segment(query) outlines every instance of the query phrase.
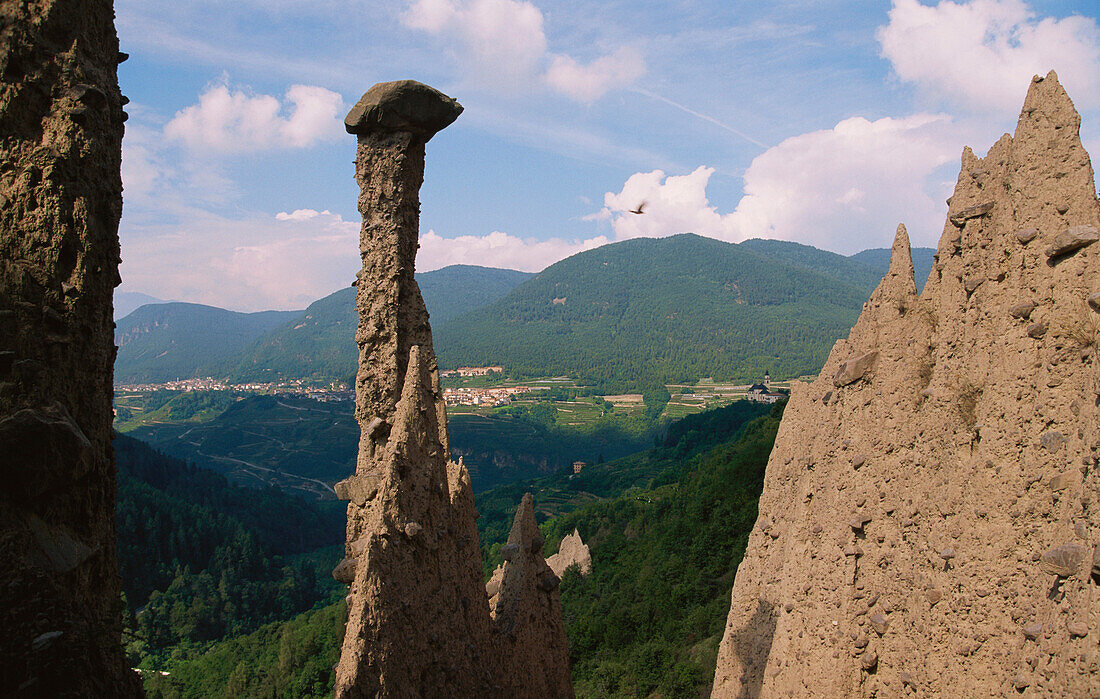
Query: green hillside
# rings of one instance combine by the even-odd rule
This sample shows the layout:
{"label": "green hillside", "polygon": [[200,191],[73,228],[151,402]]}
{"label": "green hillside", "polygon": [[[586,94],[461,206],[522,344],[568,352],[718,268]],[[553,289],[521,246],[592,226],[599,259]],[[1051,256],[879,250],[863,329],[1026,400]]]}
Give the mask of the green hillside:
{"label": "green hillside", "polygon": [[[567,570],[562,582],[562,609],[569,641],[573,678],[578,697],[632,696],[691,697],[706,696],[713,674],[734,575],[756,517],[765,468],[784,406],[765,407],[736,404],[674,423],[660,445],[636,457],[607,462],[576,479],[563,476],[543,480],[537,498],[556,492],[591,490],[587,501],[573,500],[541,526],[546,537],[545,554],[553,553],[563,536],[578,528],[593,553],[593,573],[585,578]],[[145,678],[149,697],[239,696],[244,697],[292,696],[317,697],[330,695],[333,678],[330,669],[338,656],[344,604],[340,602],[301,614],[290,621],[270,624],[246,636],[224,640],[172,658],[163,667],[170,675]],[[501,490],[476,497],[479,512],[493,512],[489,526],[481,526],[483,549],[491,557],[492,541],[502,529],[495,521],[514,512],[514,501],[499,513],[495,503],[511,497]]]}
{"label": "green hillside", "polygon": [[161,454],[139,441],[120,435],[114,440],[118,469],[117,529],[120,576],[128,604],[129,648],[133,662],[154,668],[178,651],[248,632],[267,622],[285,620],[331,598],[338,587],[328,573],[339,558],[345,512],[341,502],[309,503],[273,489],[263,490],[234,487],[223,477]]}
{"label": "green hillside", "polygon": [[[266,334],[224,366],[218,373],[228,375],[231,381],[270,381],[285,377],[321,379],[345,379],[354,375],[356,360],[354,337],[357,321],[354,288],[348,287],[316,301],[307,308],[302,317],[290,321]],[[524,272],[467,265],[455,265],[416,275],[432,323],[436,324],[495,301],[533,275]]]}
{"label": "green hillside", "polygon": [[[255,487],[274,486],[308,498],[333,498],[332,484],[353,472],[359,435],[351,401],[323,403],[295,396],[251,396],[238,399],[227,391],[178,393],[163,391],[150,394],[154,406],[163,398],[166,402],[152,412],[162,419],[145,422],[117,422],[122,431],[172,455],[223,474],[235,483]],[[447,420],[453,457],[466,459],[475,492],[507,482],[565,470],[575,460],[611,459],[639,451],[651,443],[656,422],[652,415],[612,409],[589,424],[570,425],[566,413],[548,402],[530,406],[511,406],[494,409],[486,415],[455,414]],[[206,419],[196,420],[185,408],[205,405],[209,396],[225,407],[215,414],[201,413]],[[179,419],[172,419],[172,408],[180,415]]]}
{"label": "green hillside", "polygon": [[[660,383],[690,382],[701,377],[750,380],[769,372],[777,378],[817,372],[833,342],[848,332],[872,286],[872,274],[864,272],[854,284],[845,270],[855,264],[841,256],[783,243],[731,244],[689,234],[660,239],[638,239],[597,248],[556,263],[493,304],[435,327],[435,347],[443,365],[500,363],[513,372],[532,375],[569,375],[612,391]],[[831,261],[825,272],[810,269],[813,255]],[[800,262],[786,261],[795,252]]]}
{"label": "green hillside", "polygon": [[192,303],[166,303],[142,306],[117,322],[114,339],[119,348],[115,363],[115,383],[159,382],[205,375],[203,369],[219,364],[242,350],[265,333],[301,315],[301,311],[267,311],[255,313],[241,313]]}

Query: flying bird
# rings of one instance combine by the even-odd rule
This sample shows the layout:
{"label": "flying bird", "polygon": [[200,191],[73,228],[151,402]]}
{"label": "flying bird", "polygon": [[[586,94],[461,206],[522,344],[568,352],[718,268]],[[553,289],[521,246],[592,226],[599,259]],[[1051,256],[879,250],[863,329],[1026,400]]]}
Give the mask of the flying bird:
{"label": "flying bird", "polygon": [[644,210],[648,202],[644,200],[634,209],[628,211],[634,214],[640,215],[644,213]]}

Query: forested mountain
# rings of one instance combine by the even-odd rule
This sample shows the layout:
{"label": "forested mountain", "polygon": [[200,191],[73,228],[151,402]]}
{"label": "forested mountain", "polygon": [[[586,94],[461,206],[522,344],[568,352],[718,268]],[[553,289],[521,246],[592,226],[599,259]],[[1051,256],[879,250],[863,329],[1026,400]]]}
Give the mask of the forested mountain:
{"label": "forested mountain", "polygon": [[[498,364],[519,375],[569,374],[609,391],[640,390],[668,382],[691,382],[703,377],[750,380],[768,371],[776,378],[816,372],[833,341],[848,331],[862,304],[888,268],[889,250],[869,250],[847,257],[792,242],[754,239],[735,245],[685,233],[667,238],[624,241],[574,255],[535,275],[509,270],[457,265],[417,275],[432,321],[437,353],[443,366]],[[355,289],[348,287],[315,302],[304,311],[282,314],[241,314],[190,304],[146,305],[119,322],[116,382],[157,381],[208,374],[239,382],[300,378],[346,381],[355,373]],[[927,278],[934,250],[915,247],[913,254],[919,284]]]}
{"label": "forested mountain", "polygon": [[113,298],[113,317],[116,321],[128,315],[138,308],[144,305],[169,303],[170,301],[151,296],[140,292],[116,291]]}
{"label": "forested mountain", "polygon": [[[769,371],[776,378],[816,372],[833,342],[849,330],[870,290],[873,274],[864,272],[853,284],[846,269],[858,264],[843,257],[792,244],[769,241],[737,245],[689,234],[659,239],[635,239],[583,252],[554,264],[495,303],[434,327],[436,348],[443,365],[500,364],[520,374],[566,374],[614,391],[647,384],[690,382],[702,377],[749,380]],[[824,273],[813,268],[815,257],[829,260]]]}
{"label": "forested mountain", "polygon": [[118,470],[117,526],[120,575],[130,609],[131,649],[136,663],[146,656],[157,662],[174,646],[214,641],[227,636],[248,632],[267,622],[288,619],[328,597],[336,587],[328,574],[340,553],[309,557],[300,556],[327,546],[338,549],[344,535],[344,508],[340,502],[309,503],[274,489],[262,490],[232,486],[224,477],[157,452],[141,442],[119,434],[114,441]]}
{"label": "forested mountain", "polygon": [[300,315],[302,311],[267,311],[255,313],[241,313],[192,303],[167,303],[142,306],[118,322],[115,331],[115,341],[119,348],[115,363],[115,383],[159,382],[202,375],[203,368],[216,365],[239,352],[265,333]]}
{"label": "forested mountain", "polygon": [[[267,333],[217,372],[228,375],[233,381],[268,381],[284,377],[341,379],[354,375],[356,359],[354,336],[357,323],[354,287],[340,290],[310,305],[303,315]],[[533,275],[525,272],[465,265],[453,265],[441,269],[416,275],[432,323],[437,324],[495,301]]]}
{"label": "forested mountain", "polygon": [[[169,303],[141,306],[118,322],[115,335],[119,350],[115,365],[115,383],[156,382],[207,375],[239,381],[272,381],[282,377],[345,380],[354,375],[356,356],[354,337],[357,320],[354,289],[348,286],[315,302],[303,311],[240,313],[198,304]],[[416,275],[433,323],[437,323],[493,302],[530,277],[531,273],[466,265],[455,265]]]}

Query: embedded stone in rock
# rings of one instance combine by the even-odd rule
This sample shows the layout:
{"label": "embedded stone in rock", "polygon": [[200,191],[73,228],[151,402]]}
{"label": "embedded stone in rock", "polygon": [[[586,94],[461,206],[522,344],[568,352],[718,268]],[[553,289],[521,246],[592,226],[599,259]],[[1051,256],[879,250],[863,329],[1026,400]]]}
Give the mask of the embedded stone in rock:
{"label": "embedded stone in rock", "polygon": [[858,454],[853,457],[852,462],[853,468],[858,469],[864,465],[866,461],[866,456],[862,454]]}
{"label": "embedded stone in rock", "polygon": [[1094,550],[1093,554],[1091,574],[1094,579],[1100,578],[1100,544],[1097,544]]}
{"label": "embedded stone in rock", "polygon": [[1036,322],[1029,325],[1026,330],[1028,336],[1035,339],[1040,339],[1046,334],[1047,330],[1046,324],[1042,322]]}
{"label": "embedded stone in rock", "polygon": [[1037,237],[1039,233],[1038,228],[1019,229],[1015,234],[1018,241],[1022,244],[1026,245]]}
{"label": "embedded stone in rock", "polygon": [[1080,567],[1085,557],[1085,548],[1077,544],[1068,543],[1050,549],[1042,554],[1039,561],[1040,567],[1047,573],[1063,578],[1072,577]]}
{"label": "embedded stone in rock", "polygon": [[91,442],[61,404],[56,403],[45,410],[23,409],[0,421],[0,454],[5,455],[0,461],[0,477],[22,498],[35,497],[45,492],[62,486],[83,476],[89,465]]}
{"label": "embedded stone in rock", "polygon": [[335,484],[334,489],[337,499],[353,502],[361,507],[376,497],[379,487],[380,479],[377,474],[354,475]]}
{"label": "embedded stone in rock", "polygon": [[1042,623],[1037,622],[1024,626],[1022,630],[1025,637],[1031,640],[1036,640],[1042,633],[1044,627]]}
{"label": "embedded stone in rock", "polygon": [[976,278],[972,277],[967,279],[964,284],[964,288],[968,294],[972,294],[985,280],[982,278]]}
{"label": "embedded stone in rock", "polygon": [[1090,307],[1095,311],[1100,312],[1100,292],[1096,292],[1091,294],[1087,298],[1087,302]]}
{"label": "embedded stone in rock", "polygon": [[428,86],[414,80],[402,80],[375,84],[370,88],[350,110],[345,119],[345,127],[349,134],[364,134],[376,130],[409,132],[430,138],[437,132],[453,123],[464,109],[456,100]]}
{"label": "embedded stone in rock", "polygon": [[849,521],[849,526],[855,531],[861,531],[868,522],[872,521],[872,517],[869,515],[861,513],[853,516]]}
{"label": "embedded stone in rock", "polygon": [[1019,303],[1012,306],[1008,309],[1008,313],[1012,316],[1019,319],[1028,319],[1037,305],[1033,302],[1028,301]]}
{"label": "embedded stone in rock", "polygon": [[423,531],[422,527],[419,523],[415,522],[411,522],[406,525],[404,529],[406,536],[411,538],[415,537]]}
{"label": "embedded stone in rock", "polygon": [[842,387],[858,381],[862,378],[873,368],[878,355],[878,351],[873,351],[845,361],[839,367],[834,378],[834,385],[837,387]]}
{"label": "embedded stone in rock", "polygon": [[945,548],[940,552],[939,557],[945,561],[948,562],[956,557],[955,549],[951,548]]}
{"label": "embedded stone in rock", "polygon": [[963,226],[967,220],[981,217],[990,213],[994,207],[994,202],[990,201],[975,205],[967,208],[950,217],[951,223],[958,227]]}
{"label": "embedded stone in rock", "polygon": [[340,561],[332,572],[332,576],[336,581],[346,585],[350,585],[354,579],[357,564],[356,559],[351,556]]}
{"label": "embedded stone in rock", "polygon": [[1050,480],[1049,486],[1052,492],[1057,492],[1065,489],[1074,483],[1076,479],[1072,474],[1066,473],[1057,475]]}
{"label": "embedded stone in rock", "polygon": [[1045,251],[1047,258],[1057,258],[1070,254],[1095,242],[1100,239],[1100,234],[1094,226],[1090,225],[1070,227],[1059,234]]}
{"label": "embedded stone in rock", "polygon": [[504,561],[509,562],[516,559],[520,551],[520,546],[517,544],[510,544],[512,543],[503,545],[501,551],[502,557]]}
{"label": "embedded stone in rock", "polygon": [[1043,433],[1040,437],[1040,444],[1046,449],[1052,451],[1056,451],[1066,444],[1068,440],[1061,432],[1051,430]]}
{"label": "embedded stone in rock", "polygon": [[36,549],[28,554],[38,559],[42,567],[57,573],[68,573],[88,559],[97,550],[81,541],[72,533],[61,526],[51,526],[35,515],[29,515],[28,526],[34,538]]}
{"label": "embedded stone in rock", "polygon": [[877,653],[873,651],[867,651],[860,656],[860,662],[863,669],[869,671],[874,669],[878,663]]}
{"label": "embedded stone in rock", "polygon": [[880,635],[884,635],[889,626],[889,621],[883,613],[879,612],[870,616],[868,620],[873,629]]}

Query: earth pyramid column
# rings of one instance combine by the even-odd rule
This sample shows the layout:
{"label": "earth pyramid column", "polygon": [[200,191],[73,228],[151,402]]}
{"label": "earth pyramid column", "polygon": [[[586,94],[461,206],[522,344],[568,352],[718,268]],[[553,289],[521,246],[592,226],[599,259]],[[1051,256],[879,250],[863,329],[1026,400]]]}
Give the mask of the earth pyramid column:
{"label": "earth pyramid column", "polygon": [[116,558],[115,507],[115,467],[111,443],[113,338],[112,294],[119,281],[119,221],[122,209],[120,167],[124,115],[116,68],[121,59],[110,0],[44,0],[33,3],[4,2],[0,35],[0,215],[0,629],[0,696],[128,696],[140,693],[135,674],[128,669],[121,647],[120,588]]}
{"label": "earth pyramid column", "polygon": [[847,338],[837,341],[816,382],[795,383],[767,467],[758,518],[734,581],[730,610],[716,665],[713,697],[1098,696],[1100,670],[1100,309],[1100,214],[1092,165],[1079,137],[1080,118],[1054,72],[1032,79],[1014,134],[1001,137],[981,159],[966,147],[931,274],[921,294],[917,295],[908,236],[902,226],[896,233],[890,268]]}
{"label": "earth pyramid column", "polygon": [[355,106],[344,120],[348,131],[357,135],[356,179],[362,188],[358,207],[363,216],[360,250],[364,264],[357,281],[359,367],[356,382],[356,417],[362,428],[356,475],[336,485],[338,496],[349,501],[346,556],[333,575],[350,586],[349,617],[336,680],[336,696],[415,695],[485,695],[493,693],[491,665],[483,656],[488,648],[490,621],[483,585],[472,495],[466,467],[449,462],[445,412],[427,313],[414,275],[419,213],[418,192],[423,180],[425,142],[458,117],[463,108],[454,100],[414,80],[375,84]]}

